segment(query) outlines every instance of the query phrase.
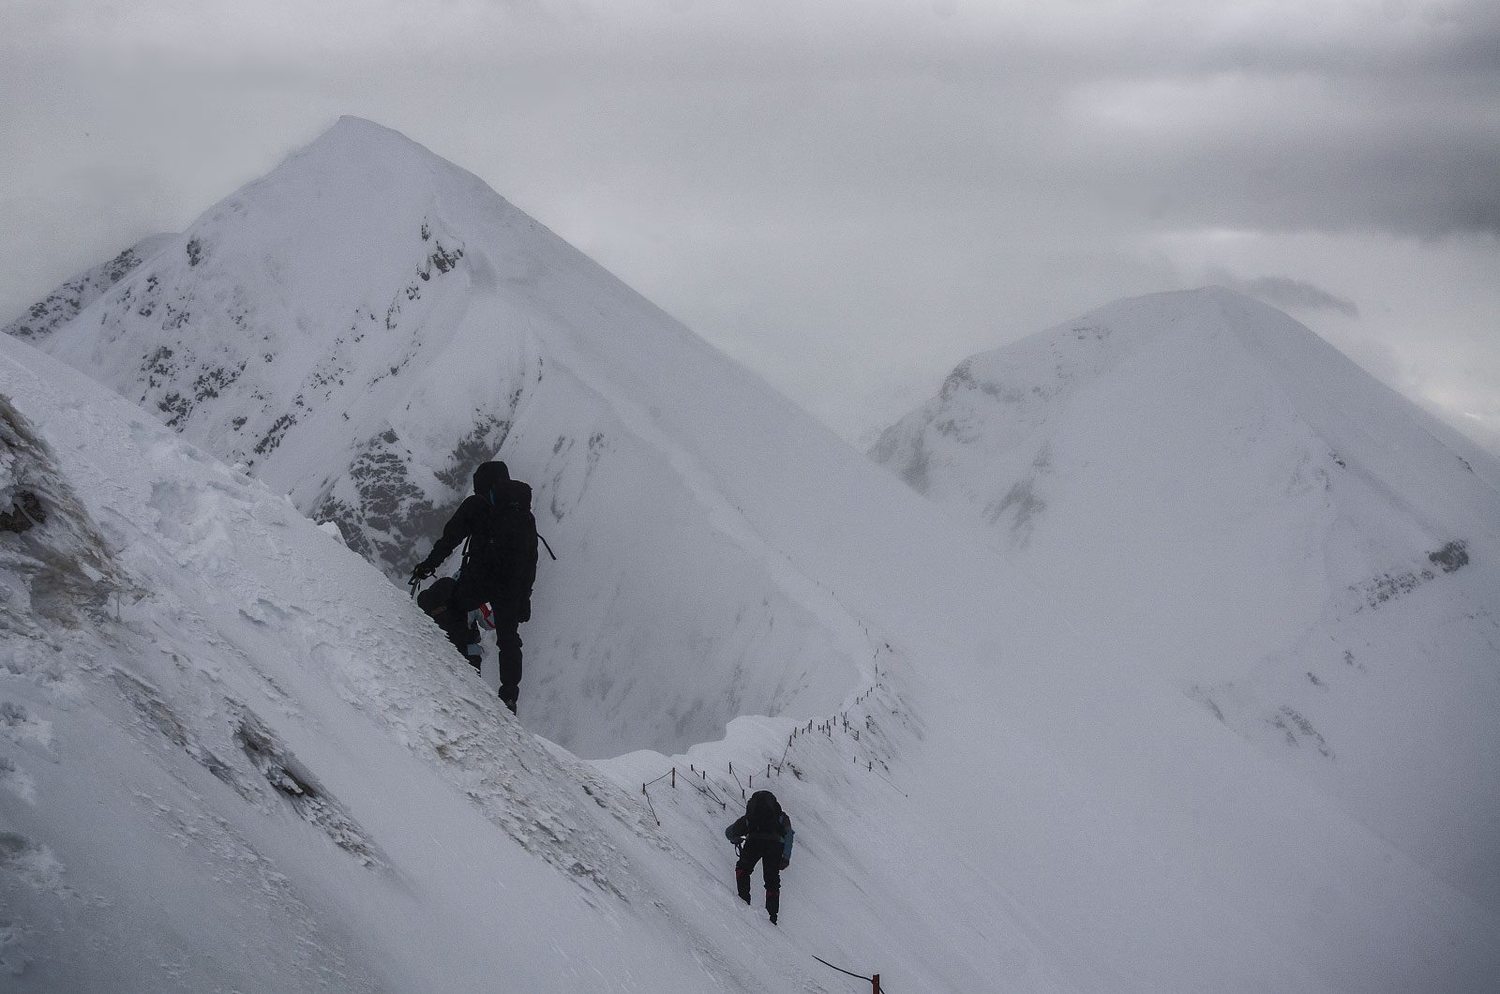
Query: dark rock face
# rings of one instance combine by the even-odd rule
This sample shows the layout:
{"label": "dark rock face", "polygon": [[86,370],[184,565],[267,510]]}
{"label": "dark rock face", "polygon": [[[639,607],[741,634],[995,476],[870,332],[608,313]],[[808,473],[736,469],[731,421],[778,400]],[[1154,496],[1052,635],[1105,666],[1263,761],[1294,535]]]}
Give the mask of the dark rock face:
{"label": "dark rock face", "polygon": [[1470,561],[1466,542],[1462,540],[1452,540],[1437,550],[1427,554],[1427,560],[1431,565],[1393,571],[1379,575],[1350,589],[1362,597],[1364,603],[1361,607],[1378,608],[1387,602],[1400,597],[1435,579],[1441,574],[1453,573],[1468,565]]}
{"label": "dark rock face", "polygon": [[397,581],[403,579],[414,561],[424,555],[458,505],[470,493],[473,470],[500,451],[513,425],[509,419],[486,416],[455,444],[435,478],[449,490],[447,499],[432,500],[413,478],[412,455],[395,431],[389,429],[364,443],[352,461],[346,473],[346,486],[331,488],[318,503],[312,515],[316,520],[336,522],[350,547]]}
{"label": "dark rock face", "polygon": [[1435,565],[1439,566],[1444,573],[1451,573],[1467,565],[1470,561],[1465,541],[1457,540],[1448,543],[1438,550],[1429,554],[1429,560]]}
{"label": "dark rock face", "polygon": [[11,509],[7,511],[0,510],[0,531],[16,533],[24,533],[36,526],[45,524],[47,517],[45,509],[36,492],[22,489],[15,494]]}
{"label": "dark rock face", "polygon": [[34,344],[48,337],[57,329],[77,316],[80,311],[135,271],[164,237],[155,236],[121,252],[111,260],[64,283],[45,298],[32,304],[24,314],[0,330]]}
{"label": "dark rock face", "polygon": [[74,626],[124,585],[104,539],[58,466],[54,452],[6,396],[0,396],[0,541],[0,574],[9,574],[9,587],[20,595],[0,599],[0,630],[35,636],[43,622]]}

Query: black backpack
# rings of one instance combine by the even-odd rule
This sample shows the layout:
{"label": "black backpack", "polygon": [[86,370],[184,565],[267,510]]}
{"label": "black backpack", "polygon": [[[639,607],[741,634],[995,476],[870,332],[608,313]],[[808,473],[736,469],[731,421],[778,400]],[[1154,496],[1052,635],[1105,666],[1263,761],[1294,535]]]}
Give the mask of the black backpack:
{"label": "black backpack", "polygon": [[754,793],[748,801],[745,815],[747,835],[782,837],[785,833],[782,810],[776,797],[769,791],[762,790]]}
{"label": "black backpack", "polygon": [[493,501],[476,521],[464,553],[461,575],[466,586],[485,591],[491,603],[519,602],[528,600],[535,580],[538,556],[538,537],[535,518],[531,510],[531,487],[522,481],[506,480],[498,483],[480,498],[488,502]]}
{"label": "black backpack", "polygon": [[417,593],[416,598],[419,607],[430,616],[436,617],[436,615],[446,609],[457,585],[453,578],[445,576],[439,578],[429,587]]}

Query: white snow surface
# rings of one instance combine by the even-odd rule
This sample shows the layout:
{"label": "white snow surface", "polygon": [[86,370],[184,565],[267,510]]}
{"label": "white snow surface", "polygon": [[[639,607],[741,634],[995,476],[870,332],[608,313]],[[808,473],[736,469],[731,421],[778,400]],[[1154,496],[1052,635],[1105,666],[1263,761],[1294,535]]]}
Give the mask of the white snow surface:
{"label": "white snow surface", "polygon": [[[210,368],[246,370],[189,403],[178,433],[16,338],[0,342],[0,976],[15,991],[849,991],[860,985],[812,958],[880,976],[891,991],[1490,991],[1500,970],[1492,817],[1495,683],[1493,491],[1396,398],[1332,373],[1335,359],[1272,313],[1218,292],[1126,302],[1140,347],[1092,359],[1081,377],[1037,345],[1030,416],[1059,440],[1046,463],[1072,474],[1031,504],[1028,540],[922,499],[485,190],[431,199],[466,175],[366,122],[351,121],[219,209],[43,344],[119,386],[153,275],[164,307],[221,316],[238,280],[253,283],[242,336],[213,318],[134,383],[150,409]],[[464,458],[422,462],[491,416],[510,423],[475,438],[477,458],[498,451],[562,513],[543,528],[563,559],[543,563],[518,724],[398,587],[305,515],[357,483],[317,449],[347,430],[344,454],[389,429],[404,478],[429,494]],[[315,404],[295,370],[320,369],[312,315],[358,320],[345,289],[380,285],[391,233],[423,243],[388,269],[401,286],[437,249],[406,229],[428,218],[430,240],[465,255],[422,285],[461,281],[467,293],[423,290],[379,349],[421,339],[402,372],[378,380],[374,361],[340,363],[348,392]],[[778,928],[734,899],[727,825],[747,790],[769,783],[799,830]],[[266,454],[232,441],[236,404],[257,440],[282,413],[305,411]],[[352,548],[379,556],[367,494],[338,520]],[[305,180],[293,198],[314,235],[272,224],[276,197]],[[443,203],[515,222],[478,238]],[[1257,707],[1292,706],[1333,753],[1293,720],[1259,729]],[[488,331],[495,347],[483,364],[444,345]],[[569,736],[590,762],[532,732],[602,721]],[[1316,684],[1292,671],[1315,644],[1330,656]],[[390,204],[377,218],[340,198],[374,187]],[[1461,539],[1469,561],[1451,572],[1426,555]],[[274,373],[249,374],[268,334]],[[1308,466],[1281,450],[1288,436],[1307,440]],[[1041,477],[1034,446],[1010,464]],[[1155,611],[1183,597],[1175,627]],[[365,225],[368,238],[321,239]]]}

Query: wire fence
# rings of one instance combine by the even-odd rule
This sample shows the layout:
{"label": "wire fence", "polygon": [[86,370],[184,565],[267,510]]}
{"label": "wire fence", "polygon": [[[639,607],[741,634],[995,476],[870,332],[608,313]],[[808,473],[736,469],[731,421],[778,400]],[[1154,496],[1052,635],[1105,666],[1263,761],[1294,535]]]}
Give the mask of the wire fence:
{"label": "wire fence", "polygon": [[[811,734],[821,734],[830,740],[838,733],[846,734],[852,743],[865,744],[863,733],[877,728],[872,717],[866,715],[863,729],[850,722],[846,713],[822,722],[812,721],[808,725],[795,728],[789,735],[779,759],[767,759],[763,773],[758,766],[753,773],[731,761],[727,763],[727,778],[721,785],[710,779],[708,771],[690,762],[688,772],[680,771],[675,764],[653,780],[642,782],[641,792],[649,798],[651,788],[669,780],[669,788],[675,789],[679,778],[726,811],[729,801],[725,794],[737,790],[745,801],[757,788],[757,777],[764,784],[783,775],[789,767],[798,779],[804,779],[802,769],[789,761],[798,739]],[[863,766],[866,771],[906,796],[885,774],[890,772],[889,764],[868,747],[863,758],[858,749],[851,751],[851,764],[857,768]]]}
{"label": "wire fence", "polygon": [[[840,734],[856,747],[851,750],[851,764],[885,783],[902,796],[908,796],[885,774],[890,772],[890,765],[876,754],[875,741],[880,739],[881,725],[871,713],[851,721],[848,709],[824,719],[811,719],[792,728],[779,759],[768,759],[762,774],[758,765],[751,770],[742,765],[737,769],[733,761],[727,763],[727,774],[715,779],[706,768],[690,762],[685,772],[674,765],[655,779],[641,783],[641,791],[651,816],[659,828],[662,824],[652,800],[651,789],[667,781],[667,789],[676,790],[679,778],[707,802],[727,812],[733,790],[738,789],[743,801],[756,789],[756,776],[761,777],[763,784],[782,776],[788,768],[799,781],[805,778],[801,768],[789,760],[800,740],[817,734],[832,744]],[[844,969],[814,955],[814,959],[829,968],[853,978],[870,983],[873,994],[891,994],[877,973],[868,976]],[[877,648],[875,654],[875,682],[852,700],[856,710],[884,687],[879,662],[882,649]],[[888,644],[883,647],[886,652],[893,651]]]}
{"label": "wire fence", "polygon": [[[854,747],[850,750],[851,764],[878,778],[903,796],[907,796],[887,775],[891,767],[879,754],[875,743],[881,728],[874,715],[868,713],[851,720],[849,708],[835,715],[822,719],[811,719],[794,727],[788,736],[779,759],[767,758],[763,774],[756,766],[752,771],[728,761],[727,776],[716,783],[707,771],[690,762],[688,772],[680,771],[675,764],[655,779],[642,783],[642,792],[657,826],[661,823],[651,802],[651,789],[665,780],[675,790],[679,776],[707,800],[727,811],[733,792],[737,790],[745,801],[756,789],[756,778],[760,777],[763,783],[782,776],[789,767],[798,780],[805,778],[801,768],[790,762],[798,742],[806,736],[820,734],[831,743],[840,734]],[[875,648],[873,665],[875,679],[851,703],[857,710],[885,686],[880,662],[882,653],[894,652],[888,643]]]}

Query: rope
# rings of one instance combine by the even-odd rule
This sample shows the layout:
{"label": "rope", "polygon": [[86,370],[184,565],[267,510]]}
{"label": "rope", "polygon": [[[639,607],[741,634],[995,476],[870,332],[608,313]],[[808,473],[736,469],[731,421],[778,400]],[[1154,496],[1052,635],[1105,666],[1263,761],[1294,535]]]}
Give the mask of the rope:
{"label": "rope", "polygon": [[[727,803],[713,788],[711,784],[701,782],[697,776],[689,775],[685,773],[682,778],[685,783],[689,784],[714,803],[720,804],[722,810],[727,810]],[[675,767],[655,779],[642,784],[642,792],[647,798],[649,803],[650,796],[647,789],[670,776],[675,771]]]}
{"label": "rope", "polygon": [[696,778],[688,777],[685,779],[702,793],[715,802],[720,804],[722,809],[727,810],[727,802],[718,796],[717,792],[713,790],[711,785],[699,782]]}
{"label": "rope", "polygon": [[813,958],[824,965],[846,975],[869,982],[873,982],[873,977],[860,975],[833,965],[820,957],[814,955]]}
{"label": "rope", "polygon": [[720,798],[710,785],[701,782],[695,777],[689,776],[684,778],[688,783],[715,803],[719,803],[722,809],[727,809],[727,802]]}
{"label": "rope", "polygon": [[[866,976],[855,973],[836,966],[813,954],[813,958],[822,964],[843,974],[875,984],[875,976]],[[884,994],[891,994],[883,981],[881,981],[879,990]]]}

